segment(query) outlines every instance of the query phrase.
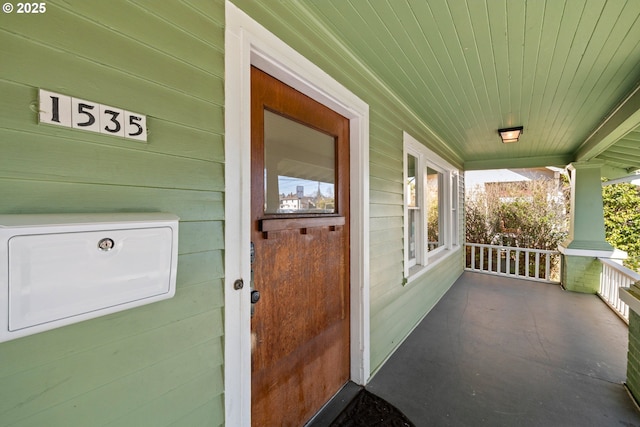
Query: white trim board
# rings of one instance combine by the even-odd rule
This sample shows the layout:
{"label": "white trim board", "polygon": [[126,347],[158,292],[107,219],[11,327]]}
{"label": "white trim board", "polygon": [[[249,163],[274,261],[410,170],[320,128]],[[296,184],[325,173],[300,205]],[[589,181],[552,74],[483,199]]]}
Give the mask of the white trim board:
{"label": "white trim board", "polygon": [[[250,275],[250,91],[250,66],[254,65],[271,75],[344,116],[350,120],[350,169],[351,191],[350,209],[351,311],[351,380],[363,386],[370,377],[369,287],[369,106],[315,65],[287,45],[227,0],[226,4],[225,47],[225,293],[225,344],[224,348],[225,424],[231,426],[251,426],[251,359],[249,279]],[[234,281],[244,278],[245,286],[240,290],[234,290]]]}
{"label": "white trim board", "polygon": [[637,286],[633,285],[630,287],[619,287],[619,298],[628,305],[630,310],[634,311],[636,314],[640,314],[640,297],[637,292],[638,291]]}

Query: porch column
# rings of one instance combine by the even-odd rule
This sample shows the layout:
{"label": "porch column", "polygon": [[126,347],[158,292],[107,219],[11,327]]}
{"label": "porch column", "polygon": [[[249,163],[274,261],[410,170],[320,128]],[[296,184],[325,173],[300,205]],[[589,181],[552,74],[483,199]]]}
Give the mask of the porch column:
{"label": "porch column", "polygon": [[637,282],[628,288],[620,288],[619,298],[629,306],[628,348],[627,357],[627,372],[626,385],[636,402],[640,401],[640,312],[640,282]]}
{"label": "porch column", "polygon": [[569,165],[571,185],[570,228],[568,237],[558,248],[562,255],[562,284],[568,290],[587,293],[596,293],[599,288],[599,280],[602,267],[597,257],[610,257],[614,249],[605,239],[604,217],[601,178],[601,172],[602,162],[593,161],[589,162],[576,162]]}

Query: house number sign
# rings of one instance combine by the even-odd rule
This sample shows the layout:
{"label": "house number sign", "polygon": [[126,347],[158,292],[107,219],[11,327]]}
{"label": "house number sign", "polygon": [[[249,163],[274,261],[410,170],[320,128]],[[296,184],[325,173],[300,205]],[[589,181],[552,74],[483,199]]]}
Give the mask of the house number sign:
{"label": "house number sign", "polygon": [[121,109],[40,89],[39,94],[39,122],[43,123],[106,134],[141,141],[147,141],[146,116]]}

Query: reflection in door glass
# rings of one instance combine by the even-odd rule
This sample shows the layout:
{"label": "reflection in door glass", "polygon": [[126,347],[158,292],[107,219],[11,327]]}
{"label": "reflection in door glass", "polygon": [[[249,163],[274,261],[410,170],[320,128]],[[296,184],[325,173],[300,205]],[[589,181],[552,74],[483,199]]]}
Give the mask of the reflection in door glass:
{"label": "reflection in door glass", "polygon": [[313,213],[335,213],[335,138],[304,125],[266,110],[264,114],[265,177],[265,213],[272,214]]}

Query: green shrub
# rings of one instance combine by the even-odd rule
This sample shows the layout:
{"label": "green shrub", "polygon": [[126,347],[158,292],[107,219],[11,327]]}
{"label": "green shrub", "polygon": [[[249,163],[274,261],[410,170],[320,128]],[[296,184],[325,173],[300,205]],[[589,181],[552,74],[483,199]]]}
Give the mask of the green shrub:
{"label": "green shrub", "polygon": [[485,186],[485,191],[471,191],[466,194],[465,217],[467,242],[494,244],[516,247],[553,250],[568,236],[568,186],[549,179],[532,181],[515,183],[496,183]]}
{"label": "green shrub", "polygon": [[624,261],[624,265],[629,268],[636,271],[640,271],[640,191],[639,187],[630,183],[621,183],[603,186],[603,197],[605,232],[607,241],[616,248],[627,252],[628,258]]}

